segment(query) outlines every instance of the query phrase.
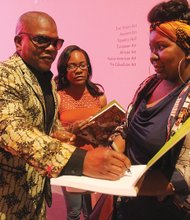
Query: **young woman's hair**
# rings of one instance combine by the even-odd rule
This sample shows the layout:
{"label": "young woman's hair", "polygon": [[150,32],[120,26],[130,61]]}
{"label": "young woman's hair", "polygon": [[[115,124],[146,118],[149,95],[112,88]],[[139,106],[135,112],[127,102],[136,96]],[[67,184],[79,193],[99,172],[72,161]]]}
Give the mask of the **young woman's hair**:
{"label": "young woman's hair", "polygon": [[171,0],[167,2],[162,2],[153,7],[148,14],[148,21],[151,23],[159,22],[161,23],[174,20],[181,20],[186,21],[189,25],[190,23],[190,12],[189,5],[187,0]]}
{"label": "young woman's hair", "polygon": [[86,59],[86,60],[88,67],[88,74],[86,84],[86,86],[88,90],[92,96],[100,96],[104,94],[104,89],[100,84],[94,83],[91,81],[92,75],[92,68],[91,64],[90,59],[86,51],[75,45],[69,45],[71,46],[67,46],[62,52],[59,57],[57,65],[58,74],[55,78],[55,80],[57,84],[57,91],[62,90],[69,87],[70,83],[68,79],[67,78],[67,65],[70,58],[72,52],[75,51],[79,51],[83,53]]}

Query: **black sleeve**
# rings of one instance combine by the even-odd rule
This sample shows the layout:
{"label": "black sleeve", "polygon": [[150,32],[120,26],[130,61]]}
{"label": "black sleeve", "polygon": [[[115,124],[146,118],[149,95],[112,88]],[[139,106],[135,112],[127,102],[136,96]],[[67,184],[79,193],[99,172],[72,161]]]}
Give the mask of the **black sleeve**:
{"label": "black sleeve", "polygon": [[59,176],[66,175],[75,175],[79,176],[82,175],[83,171],[83,167],[84,159],[86,155],[87,151],[79,148],[76,148],[76,149],[71,156],[65,167],[63,169],[59,175]]}

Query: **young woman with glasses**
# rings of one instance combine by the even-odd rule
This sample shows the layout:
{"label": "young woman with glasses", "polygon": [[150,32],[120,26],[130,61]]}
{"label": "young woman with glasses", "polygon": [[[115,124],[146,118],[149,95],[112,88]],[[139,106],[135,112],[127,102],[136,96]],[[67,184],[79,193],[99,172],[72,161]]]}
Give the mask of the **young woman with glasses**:
{"label": "young woman with glasses", "polygon": [[[93,115],[108,103],[105,96],[103,88],[100,84],[93,83],[91,80],[92,76],[92,68],[88,54],[84,50],[79,47],[75,45],[71,45],[66,47],[59,57],[57,66],[58,70],[58,75],[56,78],[58,88],[58,92],[60,99],[59,116],[63,126],[69,128],[73,131],[73,127],[80,129],[87,121],[89,117]],[[91,194],[71,193],[67,191],[67,189],[63,188],[65,198],[67,207],[67,220],[80,219],[81,211],[83,209],[83,214],[86,220],[88,218],[92,210],[91,205]],[[87,141],[77,136],[76,133],[76,140],[74,145],[89,150],[93,148]],[[112,208],[112,197],[108,195],[106,203],[109,203],[108,207]],[[110,213],[108,209],[103,215]],[[102,217],[102,219],[108,219],[106,216]]]}

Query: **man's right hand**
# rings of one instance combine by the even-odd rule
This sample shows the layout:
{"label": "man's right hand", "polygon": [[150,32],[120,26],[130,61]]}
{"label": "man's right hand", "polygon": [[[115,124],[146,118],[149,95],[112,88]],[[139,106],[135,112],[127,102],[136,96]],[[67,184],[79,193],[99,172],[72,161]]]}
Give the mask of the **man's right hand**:
{"label": "man's right hand", "polygon": [[124,174],[126,170],[130,168],[131,164],[129,159],[123,154],[104,147],[99,147],[92,150],[88,151],[85,157],[84,162],[83,169],[83,173],[84,175],[96,178],[103,179],[116,180],[121,178]]}

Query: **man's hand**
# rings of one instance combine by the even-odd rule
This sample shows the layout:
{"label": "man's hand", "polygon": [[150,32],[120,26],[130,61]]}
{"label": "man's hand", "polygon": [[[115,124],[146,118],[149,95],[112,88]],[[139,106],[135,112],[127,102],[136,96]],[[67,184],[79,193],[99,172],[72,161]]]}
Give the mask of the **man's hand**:
{"label": "man's hand", "polygon": [[116,180],[120,178],[124,175],[125,171],[130,168],[131,164],[129,160],[124,154],[120,153],[119,153],[108,148],[103,147],[99,147],[92,150],[88,151],[86,155],[84,160],[83,173],[84,175],[96,178],[114,180]]}

